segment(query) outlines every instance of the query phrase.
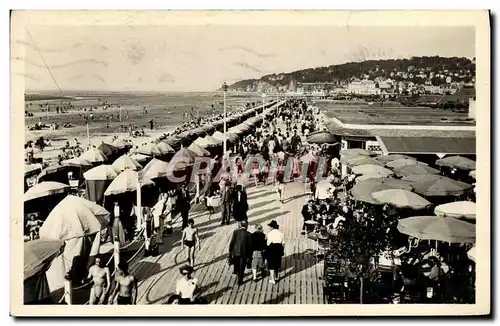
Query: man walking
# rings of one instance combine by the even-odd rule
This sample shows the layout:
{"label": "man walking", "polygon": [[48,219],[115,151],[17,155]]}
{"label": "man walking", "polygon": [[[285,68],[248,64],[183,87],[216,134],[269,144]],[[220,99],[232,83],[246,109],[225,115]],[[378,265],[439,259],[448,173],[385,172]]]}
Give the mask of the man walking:
{"label": "man walking", "polygon": [[245,269],[250,260],[252,256],[251,233],[247,230],[248,226],[248,221],[242,221],[239,228],[234,231],[230,242],[229,249],[229,254],[230,260],[235,268],[233,273],[237,275],[238,279],[238,285],[242,285],[244,276]]}

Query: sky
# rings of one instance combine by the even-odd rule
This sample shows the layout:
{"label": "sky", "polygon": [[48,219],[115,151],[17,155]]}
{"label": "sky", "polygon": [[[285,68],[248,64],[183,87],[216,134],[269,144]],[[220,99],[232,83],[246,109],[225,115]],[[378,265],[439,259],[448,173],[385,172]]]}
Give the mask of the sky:
{"label": "sky", "polygon": [[164,92],[187,91],[215,91],[225,81],[230,84],[242,79],[257,78],[270,73],[290,72],[301,69],[373,59],[408,58],[412,56],[439,56],[475,57],[475,32],[473,27],[379,27],[317,26],[129,26],[29,26],[25,41],[15,41],[25,46],[25,56],[13,58],[25,62],[25,85],[27,91],[59,90],[68,91],[82,90],[115,91],[157,91]]}

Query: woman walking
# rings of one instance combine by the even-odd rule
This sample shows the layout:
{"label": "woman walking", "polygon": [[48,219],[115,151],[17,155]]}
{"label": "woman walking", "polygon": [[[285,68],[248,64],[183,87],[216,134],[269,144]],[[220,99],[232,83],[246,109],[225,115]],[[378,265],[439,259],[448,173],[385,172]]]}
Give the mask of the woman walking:
{"label": "woman walking", "polygon": [[200,242],[198,236],[198,232],[196,228],[194,228],[194,220],[189,218],[187,227],[183,231],[181,242],[182,242],[182,249],[187,248],[188,265],[194,268],[194,259],[195,249],[196,243],[198,246],[198,250],[200,250]]}
{"label": "woman walking", "polygon": [[282,203],[284,202],[284,186],[285,186],[283,181],[283,177],[282,175],[277,178],[276,190],[278,194],[279,201]]}
{"label": "woman walking", "polygon": [[273,229],[267,234],[267,247],[265,255],[267,261],[267,265],[270,272],[270,277],[269,282],[275,285],[278,278],[278,274],[281,267],[281,261],[284,254],[284,238],[283,234],[279,230],[279,224],[274,220],[267,225]]}
{"label": "woman walking", "polygon": [[260,269],[261,275],[263,278],[265,275],[264,252],[267,246],[265,233],[264,235],[262,225],[259,224],[255,226],[255,230],[251,236],[252,258],[252,262],[251,264],[253,276],[253,281],[257,283],[257,274]]}

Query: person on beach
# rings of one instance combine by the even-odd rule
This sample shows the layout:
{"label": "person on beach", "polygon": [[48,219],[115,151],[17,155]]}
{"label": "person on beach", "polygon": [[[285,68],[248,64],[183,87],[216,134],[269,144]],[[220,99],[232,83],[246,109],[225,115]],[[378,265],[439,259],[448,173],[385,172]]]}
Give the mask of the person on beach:
{"label": "person on beach", "polygon": [[182,246],[182,250],[187,249],[187,258],[189,266],[194,267],[195,256],[195,247],[197,244],[199,250],[201,250],[200,245],[198,234],[198,230],[194,226],[194,222],[193,218],[188,220],[188,225],[183,231],[181,240]]}
{"label": "person on beach", "polygon": [[283,234],[279,230],[279,224],[274,220],[267,225],[272,229],[267,235],[267,248],[265,254],[266,259],[268,268],[270,272],[270,276],[269,283],[275,284],[278,279],[278,274],[281,267],[281,261],[284,254],[284,238]]}
{"label": "person on beach", "polygon": [[115,278],[115,286],[112,295],[110,296],[109,303],[114,303],[118,305],[135,305],[137,298],[137,281],[135,277],[128,272],[128,262],[123,261],[118,264],[118,270],[117,274]]}
{"label": "person on beach", "polygon": [[89,270],[88,279],[92,279],[93,284],[90,291],[89,305],[102,304],[104,303],[105,298],[108,293],[111,284],[110,279],[110,273],[109,268],[105,266],[101,255],[99,253],[95,258],[95,263]]}
{"label": "person on beach", "polygon": [[264,252],[267,246],[267,240],[265,235],[263,232],[263,226],[259,224],[255,226],[255,231],[251,235],[252,259],[251,265],[252,269],[253,281],[257,282],[257,274],[260,270],[262,278],[265,276],[265,271]]}

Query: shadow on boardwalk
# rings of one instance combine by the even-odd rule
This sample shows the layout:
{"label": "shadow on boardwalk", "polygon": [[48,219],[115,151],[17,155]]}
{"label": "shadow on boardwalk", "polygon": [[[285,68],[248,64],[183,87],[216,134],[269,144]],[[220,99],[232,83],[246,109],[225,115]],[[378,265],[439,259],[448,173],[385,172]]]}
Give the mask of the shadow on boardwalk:
{"label": "shadow on boardwalk", "polygon": [[[282,263],[282,266],[290,266],[292,267],[287,269],[284,274],[280,275],[280,279],[283,279],[291,277],[294,274],[300,273],[302,271],[310,268],[314,266],[321,261],[316,258],[313,250],[307,250],[300,253],[294,253],[285,257]],[[299,263],[304,260],[304,264]]]}

